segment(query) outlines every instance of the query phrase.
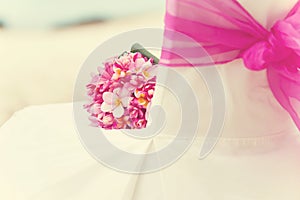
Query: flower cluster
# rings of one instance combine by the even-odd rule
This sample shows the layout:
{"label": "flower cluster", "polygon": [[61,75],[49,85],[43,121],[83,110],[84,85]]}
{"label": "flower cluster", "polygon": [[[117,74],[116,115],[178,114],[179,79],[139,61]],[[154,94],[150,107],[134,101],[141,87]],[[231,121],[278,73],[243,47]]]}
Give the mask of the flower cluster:
{"label": "flower cluster", "polygon": [[98,68],[98,74],[92,75],[92,81],[87,85],[88,95],[91,101],[84,106],[90,114],[90,120],[93,126],[100,127],[106,129],[138,129],[146,127],[148,112],[154,92],[156,80],[156,66],[152,58],[149,59],[138,52],[136,53],[126,52],[122,55],[106,61],[103,67]]}

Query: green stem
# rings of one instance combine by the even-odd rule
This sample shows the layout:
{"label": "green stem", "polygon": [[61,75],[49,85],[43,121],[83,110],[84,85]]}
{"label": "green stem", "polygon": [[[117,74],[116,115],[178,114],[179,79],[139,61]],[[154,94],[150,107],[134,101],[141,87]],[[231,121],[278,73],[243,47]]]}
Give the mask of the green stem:
{"label": "green stem", "polygon": [[144,48],[141,44],[137,43],[136,43],[132,45],[131,50],[132,53],[138,52],[142,54],[144,56],[148,58],[148,59],[153,58],[155,64],[158,64],[159,63],[159,59]]}

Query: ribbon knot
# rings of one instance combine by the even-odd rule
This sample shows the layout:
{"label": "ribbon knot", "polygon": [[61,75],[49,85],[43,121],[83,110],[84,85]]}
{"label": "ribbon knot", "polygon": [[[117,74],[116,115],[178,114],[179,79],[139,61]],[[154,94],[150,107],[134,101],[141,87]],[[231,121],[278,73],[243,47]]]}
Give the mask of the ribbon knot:
{"label": "ribbon knot", "polygon": [[257,71],[265,69],[269,67],[284,68],[292,73],[300,73],[300,26],[299,19],[297,22],[295,14],[294,15],[284,20],[277,21],[268,34],[264,40],[257,42],[244,52],[242,56],[245,65],[248,69]]}
{"label": "ribbon knot", "polygon": [[[236,0],[229,0],[225,1],[219,0],[214,1],[208,0],[200,0],[196,1],[188,0],[167,0],[167,9],[165,21],[165,25],[166,29],[186,35],[201,46],[211,57],[211,61],[207,61],[206,54],[201,54],[202,51],[196,48],[190,40],[175,36],[166,31],[164,35],[165,41],[162,52],[160,64],[173,67],[178,66],[205,66],[226,63],[237,59],[242,58],[246,67],[251,70],[262,70],[266,69],[266,73],[269,86],[274,96],[282,107],[288,112],[300,131],[300,111],[298,105],[300,102],[300,0],[296,3],[284,18],[278,21],[268,30],[255,20],[247,10]],[[184,52],[184,59],[169,52]],[[192,63],[187,62],[187,57],[190,62]]]}

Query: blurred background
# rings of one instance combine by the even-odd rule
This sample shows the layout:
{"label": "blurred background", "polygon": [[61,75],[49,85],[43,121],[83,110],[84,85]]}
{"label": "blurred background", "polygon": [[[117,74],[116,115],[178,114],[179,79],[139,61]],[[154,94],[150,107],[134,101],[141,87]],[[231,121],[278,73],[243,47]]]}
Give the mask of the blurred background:
{"label": "blurred background", "polygon": [[151,27],[162,28],[165,2],[161,0],[80,0],[76,1],[66,0],[0,0],[0,126],[16,111],[28,106],[33,105],[49,104],[67,102],[71,102],[75,80],[80,67],[91,51],[104,41],[117,34],[127,31],[139,28]]}
{"label": "blurred background", "polygon": [[140,15],[146,12],[157,10],[161,10],[163,1],[159,0],[91,0],[82,0],[78,1],[64,0],[9,0],[11,1],[4,0],[0,0],[0,12],[1,26],[3,27],[20,29],[21,28],[39,28],[43,29],[64,28],[77,25],[102,22],[120,18],[132,15]]}

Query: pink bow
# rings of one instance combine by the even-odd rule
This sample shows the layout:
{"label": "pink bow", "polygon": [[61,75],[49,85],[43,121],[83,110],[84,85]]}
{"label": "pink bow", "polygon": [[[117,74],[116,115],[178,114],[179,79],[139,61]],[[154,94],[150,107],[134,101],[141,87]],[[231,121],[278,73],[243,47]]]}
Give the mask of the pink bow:
{"label": "pink bow", "polygon": [[[160,63],[162,65],[173,67],[180,66],[202,66],[229,62],[239,58],[242,58],[246,67],[251,70],[267,70],[267,76],[270,87],[275,97],[283,108],[287,110],[300,131],[300,115],[293,104],[293,100],[300,102],[300,1],[295,5],[285,18],[276,22],[269,31],[261,25],[235,0],[200,0],[196,1],[192,0],[167,0],[167,11],[165,17],[165,24],[164,43]],[[203,52],[203,48],[213,60],[203,59],[206,55]],[[201,45],[201,49],[192,44],[196,42]],[[179,51],[180,55],[172,53]],[[175,32],[183,35],[176,35]],[[188,37],[181,37],[185,35]]]}

